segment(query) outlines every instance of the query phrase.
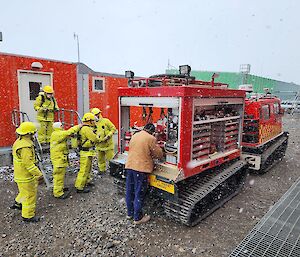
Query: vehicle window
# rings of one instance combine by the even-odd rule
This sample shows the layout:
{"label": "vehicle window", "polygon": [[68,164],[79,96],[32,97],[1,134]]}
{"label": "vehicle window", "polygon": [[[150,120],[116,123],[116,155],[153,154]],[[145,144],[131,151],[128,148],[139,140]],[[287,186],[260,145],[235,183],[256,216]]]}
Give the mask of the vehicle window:
{"label": "vehicle window", "polygon": [[274,112],[275,114],[279,114],[279,103],[274,103]]}
{"label": "vehicle window", "polygon": [[260,115],[263,120],[269,120],[270,118],[270,106],[268,105],[263,105],[261,111]]}

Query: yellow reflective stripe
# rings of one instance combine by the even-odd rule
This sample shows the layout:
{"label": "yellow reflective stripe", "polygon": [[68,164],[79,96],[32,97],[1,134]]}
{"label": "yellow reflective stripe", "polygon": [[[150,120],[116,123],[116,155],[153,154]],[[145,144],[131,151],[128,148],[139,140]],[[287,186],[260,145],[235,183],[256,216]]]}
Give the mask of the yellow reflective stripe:
{"label": "yellow reflective stripe", "polygon": [[24,183],[26,183],[34,181],[35,178],[33,177],[29,177],[31,178],[21,178],[23,179],[19,178],[21,179],[17,178],[14,178],[15,182]]}
{"label": "yellow reflective stripe", "polygon": [[22,209],[24,209],[35,208],[36,206],[36,204],[30,204],[28,205],[24,203],[22,205]]}
{"label": "yellow reflective stripe", "polygon": [[28,168],[26,169],[29,171],[30,171],[36,168],[35,164],[33,164]]}
{"label": "yellow reflective stripe", "polygon": [[16,162],[21,163],[22,163],[22,160],[14,158],[13,160]]}

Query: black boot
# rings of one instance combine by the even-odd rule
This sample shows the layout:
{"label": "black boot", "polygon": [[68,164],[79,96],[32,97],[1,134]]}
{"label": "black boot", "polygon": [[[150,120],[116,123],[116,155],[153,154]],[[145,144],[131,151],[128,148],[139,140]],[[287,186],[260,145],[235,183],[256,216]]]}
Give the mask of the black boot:
{"label": "black boot", "polygon": [[10,209],[13,209],[22,210],[22,204],[15,201],[14,205],[10,206]]}
{"label": "black boot", "polygon": [[77,193],[89,193],[90,191],[90,189],[86,187],[85,188],[81,190],[77,189]]}
{"label": "black boot", "polygon": [[95,187],[95,184],[91,182],[89,182],[89,184],[88,182],[86,186],[89,187]]}
{"label": "black boot", "polygon": [[64,191],[64,194],[58,197],[55,198],[59,199],[64,199],[68,198],[69,194],[70,196],[70,191],[66,191],[65,193]]}
{"label": "black boot", "polygon": [[23,221],[26,222],[31,223],[35,223],[40,221],[40,218],[39,217],[25,218],[23,216]]}

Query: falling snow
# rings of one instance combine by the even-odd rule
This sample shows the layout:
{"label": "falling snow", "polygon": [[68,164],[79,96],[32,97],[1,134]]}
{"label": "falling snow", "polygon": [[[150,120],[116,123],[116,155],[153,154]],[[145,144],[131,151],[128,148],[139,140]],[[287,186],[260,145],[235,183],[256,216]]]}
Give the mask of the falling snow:
{"label": "falling snow", "polygon": [[[71,197],[64,201],[58,201],[51,196],[51,191],[47,191],[45,187],[40,185],[37,204],[37,215],[43,218],[39,224],[22,224],[19,212],[8,208],[13,202],[18,189],[12,179],[12,167],[0,167],[0,193],[3,197],[0,200],[1,231],[0,238],[0,256],[51,256],[64,243],[63,250],[65,256],[196,256],[206,257],[217,256],[226,257],[234,249],[264,215],[278,200],[287,190],[299,176],[299,151],[300,137],[297,132],[300,127],[297,119],[292,120],[287,117],[285,121],[286,127],[290,132],[290,141],[286,156],[283,160],[265,174],[261,175],[250,174],[247,178],[245,185],[241,192],[219,209],[193,228],[186,227],[167,219],[163,213],[161,203],[150,199],[146,200],[145,212],[151,215],[152,219],[149,223],[139,227],[126,218],[125,197],[118,193],[112,177],[107,174],[101,177],[94,173],[96,186],[91,193],[83,196],[75,193],[73,186],[76,175],[72,172],[67,172],[66,183],[71,189]],[[71,159],[76,157],[76,153],[71,153]],[[189,165],[193,168],[193,161]]]}

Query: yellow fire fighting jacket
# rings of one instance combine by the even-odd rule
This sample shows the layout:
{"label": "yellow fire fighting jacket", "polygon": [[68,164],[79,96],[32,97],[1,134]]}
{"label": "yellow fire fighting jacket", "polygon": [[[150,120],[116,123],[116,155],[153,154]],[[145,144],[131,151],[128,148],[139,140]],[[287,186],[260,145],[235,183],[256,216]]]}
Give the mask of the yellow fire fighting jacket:
{"label": "yellow fire fighting jacket", "polygon": [[37,120],[40,121],[54,121],[54,111],[60,110],[57,104],[56,99],[53,97],[49,99],[48,99],[44,93],[45,92],[41,92],[36,99],[34,104],[34,108],[37,112]]}
{"label": "yellow fire fighting jacket", "polygon": [[87,125],[85,125],[80,129],[79,133],[80,137],[80,155],[83,156],[95,156],[95,145],[99,140],[93,130],[93,128]]}
{"label": "yellow fire fighting jacket", "polygon": [[[114,149],[114,145],[112,137],[115,131],[116,131],[116,127],[114,125],[109,119],[105,118],[100,118],[100,120],[96,123],[97,129],[97,135],[99,138],[99,143],[96,144],[96,150],[103,151],[111,150]],[[105,141],[104,138],[107,138]]]}
{"label": "yellow fire fighting jacket", "polygon": [[22,137],[17,139],[13,145],[12,151],[13,155],[14,175],[14,181],[17,182],[23,182],[21,183],[31,182],[38,178],[42,176],[42,174],[38,167],[36,165],[36,160],[34,148],[33,143],[31,139],[27,137]]}
{"label": "yellow fire fighting jacket", "polygon": [[67,142],[68,137],[78,132],[79,131],[79,127],[78,125],[66,130],[61,129],[63,128],[55,128],[52,134],[51,133],[50,144],[50,156],[53,166],[60,167],[67,167],[69,164],[68,160],[68,156],[69,152]]}

